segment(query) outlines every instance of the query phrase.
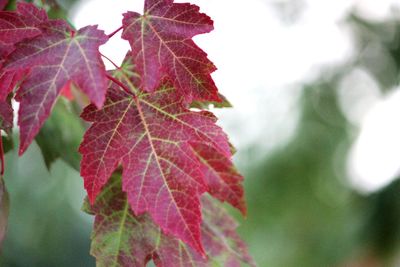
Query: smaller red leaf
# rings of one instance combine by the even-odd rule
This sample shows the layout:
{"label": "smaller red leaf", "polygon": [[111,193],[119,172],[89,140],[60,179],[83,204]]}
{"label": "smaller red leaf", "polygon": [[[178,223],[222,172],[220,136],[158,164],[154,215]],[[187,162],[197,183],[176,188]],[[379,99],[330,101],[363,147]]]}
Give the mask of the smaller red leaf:
{"label": "smaller red leaf", "polygon": [[29,70],[29,73],[17,92],[16,100],[20,102],[19,118],[18,123],[21,129],[20,155],[24,152],[38,132],[50,113],[62,89],[72,80],[89,98],[97,107],[101,107],[104,101],[107,85],[106,72],[98,50],[99,46],[105,43],[108,39],[106,35],[95,26],[88,26],[74,32],[65,21],[53,20],[41,24],[42,34],[35,38],[18,43],[16,50],[9,55],[4,67],[4,71],[16,71]]}
{"label": "smaller red leaf", "polygon": [[18,82],[25,74],[25,70],[19,70],[7,71],[3,69],[3,65],[7,57],[15,48],[15,46],[18,42],[38,36],[42,33],[38,25],[48,20],[46,12],[38,8],[32,4],[21,2],[17,2],[17,11],[6,11],[0,12],[0,91],[0,100],[5,100],[8,95],[14,88]]}
{"label": "smaller red leaf", "polygon": [[220,101],[217,90],[211,75],[216,69],[213,63],[207,58],[207,54],[195,44],[192,38],[196,35],[210,32],[213,28],[213,21],[206,15],[199,12],[199,7],[186,3],[173,3],[173,0],[145,0],[144,16],[134,12],[124,13],[122,37],[130,42],[132,50],[132,57],[141,80],[137,82],[137,87],[151,92],[158,88],[162,79],[165,75],[172,81],[173,85],[184,98],[187,103],[197,100]]}

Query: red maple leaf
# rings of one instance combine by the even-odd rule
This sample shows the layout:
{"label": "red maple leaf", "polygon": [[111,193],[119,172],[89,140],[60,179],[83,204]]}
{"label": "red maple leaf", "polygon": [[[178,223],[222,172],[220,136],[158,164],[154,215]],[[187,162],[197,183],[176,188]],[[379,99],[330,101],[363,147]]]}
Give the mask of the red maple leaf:
{"label": "red maple leaf", "polygon": [[193,42],[192,37],[199,34],[210,32],[213,28],[213,21],[206,15],[199,12],[199,7],[186,3],[173,3],[173,0],[145,0],[144,16],[132,11],[124,14],[123,25],[123,38],[131,43],[133,61],[140,78],[137,86],[151,92],[158,88],[163,77],[167,76],[181,95],[185,96],[185,101],[199,100],[220,101],[216,87],[211,77],[211,73],[217,69],[207,57],[207,54]]}
{"label": "red maple leaf", "polygon": [[66,22],[59,20],[53,20],[39,24],[42,34],[35,38],[18,43],[16,49],[9,55],[4,67],[5,71],[14,71],[29,70],[29,73],[17,92],[16,98],[21,104],[18,123],[21,129],[20,155],[25,151],[49,115],[56,100],[61,91],[68,82],[73,81],[89,98],[97,107],[101,107],[104,101],[107,86],[105,69],[99,53],[98,47],[107,41],[108,37],[95,26],[88,26],[75,32],[70,28]]}
{"label": "red maple leaf", "polygon": [[15,12],[7,11],[0,11],[0,87],[0,100],[4,100],[13,89],[17,83],[22,77],[24,74],[24,70],[7,71],[3,70],[2,67],[8,55],[15,49],[15,45],[23,40],[29,39],[38,36],[42,33],[38,26],[42,23],[48,20],[47,13],[43,10],[39,9],[32,4],[31,4],[21,2],[17,3],[17,9]]}
{"label": "red maple leaf", "polygon": [[155,221],[165,232],[175,235],[199,251],[203,251],[200,240],[200,224],[201,220],[199,196],[208,189],[203,167],[204,163],[195,151],[199,144],[218,154],[223,159],[230,160],[231,156],[230,147],[226,136],[223,132],[215,123],[215,117],[208,112],[194,112],[187,109],[182,103],[183,98],[170,88],[163,88],[155,93],[133,96],[119,89],[110,88],[103,110],[97,110],[94,105],[87,107],[82,114],[83,119],[94,123],[86,133],[80,151],[83,155],[81,166],[81,174],[84,178],[90,201],[94,203],[96,197],[120,163],[123,168],[123,190],[128,193],[128,200],[135,214],[139,215],[148,211]]}

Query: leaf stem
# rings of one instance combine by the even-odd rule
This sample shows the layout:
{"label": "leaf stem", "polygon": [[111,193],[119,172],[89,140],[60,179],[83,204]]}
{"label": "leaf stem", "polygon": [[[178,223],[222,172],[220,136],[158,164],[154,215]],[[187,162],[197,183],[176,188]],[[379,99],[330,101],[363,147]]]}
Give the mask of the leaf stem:
{"label": "leaf stem", "polygon": [[100,52],[100,55],[111,63],[116,69],[120,69],[120,67],[112,60],[111,59]]}
{"label": "leaf stem", "polygon": [[106,76],[108,79],[116,84],[126,92],[134,97],[136,97],[136,95],[128,88],[121,82],[115,78],[107,74]]}
{"label": "leaf stem", "polygon": [[116,30],[113,32],[109,34],[108,33],[108,38],[111,38],[117,33],[124,28],[123,27],[122,25],[121,27],[120,27]]}

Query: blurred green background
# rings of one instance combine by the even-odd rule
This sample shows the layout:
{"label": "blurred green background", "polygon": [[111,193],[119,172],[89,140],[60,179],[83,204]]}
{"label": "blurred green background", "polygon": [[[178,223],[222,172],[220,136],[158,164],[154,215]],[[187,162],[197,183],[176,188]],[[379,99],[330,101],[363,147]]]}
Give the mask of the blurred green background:
{"label": "blurred green background", "polygon": [[[274,141],[266,139],[256,140],[245,148],[238,151],[235,160],[239,168],[246,178],[245,182],[249,213],[245,220],[236,211],[231,210],[241,223],[239,231],[248,244],[251,253],[260,267],[331,266],[356,267],[400,266],[400,180],[395,179],[387,186],[369,194],[361,194],[350,185],[347,169],[348,154],[360,131],[348,118],[341,107],[339,87],[343,78],[354,70],[362,68],[378,83],[383,95],[388,94],[399,85],[400,63],[400,16],[394,16],[378,22],[363,18],[351,12],[344,22],[355,43],[355,56],[342,64],[327,67],[312,80],[302,85],[298,114],[299,120],[295,133],[286,143],[267,151],[259,152],[258,143]],[[89,254],[92,217],[80,211],[85,194],[82,181],[77,170],[80,159],[72,152],[76,150],[85,127],[72,119],[76,110],[61,100],[41,134],[23,157],[18,157],[16,150],[7,152],[5,180],[10,197],[9,225],[0,260],[0,267],[49,267],[94,266],[95,262]],[[295,1],[286,1],[281,15],[284,20],[289,9],[291,19],[301,10]],[[58,155],[50,154],[44,159],[39,149],[46,151],[66,150]],[[60,3],[68,9],[74,3],[65,0]],[[64,16],[64,12],[54,9],[54,17]],[[17,146],[17,132],[13,146]],[[289,4],[297,7],[288,9]]]}

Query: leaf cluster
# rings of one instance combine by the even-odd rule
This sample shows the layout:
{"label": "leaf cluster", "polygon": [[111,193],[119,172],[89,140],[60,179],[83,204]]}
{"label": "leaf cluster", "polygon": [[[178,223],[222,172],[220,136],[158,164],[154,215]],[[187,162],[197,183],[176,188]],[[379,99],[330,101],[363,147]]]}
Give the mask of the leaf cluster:
{"label": "leaf cluster", "polygon": [[[211,32],[214,22],[195,5],[175,3],[171,0],[145,0],[143,14],[129,11],[124,14],[121,27],[108,36],[95,25],[75,29],[64,19],[50,19],[46,11],[30,3],[19,2],[15,11],[0,11],[0,128],[9,133],[13,126],[13,101],[19,102],[18,121],[20,136],[19,152],[21,156],[35,138],[41,148],[48,168],[59,157],[80,171],[88,197],[84,209],[95,216],[92,250],[99,266],[143,266],[152,259],[157,266],[237,266],[243,263],[254,265],[245,246],[235,232],[236,222],[209,196],[230,204],[245,214],[246,210],[241,176],[232,163],[232,147],[222,129],[216,125],[216,118],[208,109],[210,104],[219,107],[230,107],[229,103],[219,92],[210,74],[216,70],[206,53],[191,40],[196,35]],[[120,31],[131,47],[122,65],[110,71],[105,70],[102,58],[112,61],[100,53],[98,48]],[[76,110],[81,108],[84,123],[76,119]],[[78,145],[81,158],[74,152]],[[0,0],[0,9],[7,3]],[[1,160],[4,165],[3,150]]]}

